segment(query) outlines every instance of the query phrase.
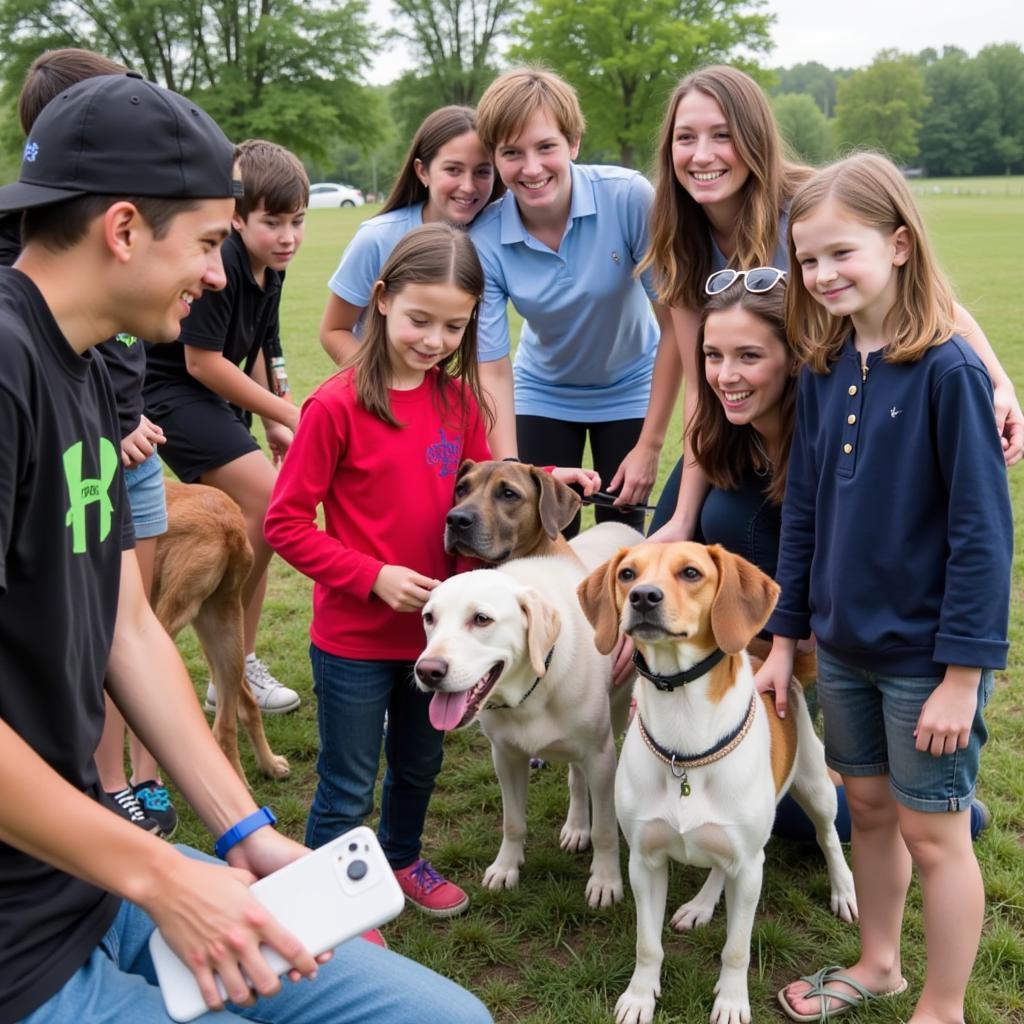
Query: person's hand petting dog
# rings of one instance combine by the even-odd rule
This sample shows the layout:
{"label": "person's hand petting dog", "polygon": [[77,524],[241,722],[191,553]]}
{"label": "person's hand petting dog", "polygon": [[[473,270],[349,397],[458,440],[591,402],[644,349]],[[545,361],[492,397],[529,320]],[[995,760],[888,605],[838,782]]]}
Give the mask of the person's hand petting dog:
{"label": "person's hand petting dog", "polygon": [[557,467],[552,468],[550,472],[552,477],[569,486],[576,485],[581,490],[584,497],[590,496],[601,488],[601,477],[595,470],[579,467]]}

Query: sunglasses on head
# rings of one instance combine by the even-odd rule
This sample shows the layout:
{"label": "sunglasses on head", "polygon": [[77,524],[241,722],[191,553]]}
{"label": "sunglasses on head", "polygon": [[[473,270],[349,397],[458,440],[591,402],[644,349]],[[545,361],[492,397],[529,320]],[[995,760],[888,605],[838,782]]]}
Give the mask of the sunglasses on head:
{"label": "sunglasses on head", "polygon": [[742,279],[747,292],[757,294],[766,293],[786,278],[786,272],[773,267],[760,267],[747,270],[723,269],[710,274],[705,285],[705,293],[710,296],[717,295],[731,287],[737,280]]}

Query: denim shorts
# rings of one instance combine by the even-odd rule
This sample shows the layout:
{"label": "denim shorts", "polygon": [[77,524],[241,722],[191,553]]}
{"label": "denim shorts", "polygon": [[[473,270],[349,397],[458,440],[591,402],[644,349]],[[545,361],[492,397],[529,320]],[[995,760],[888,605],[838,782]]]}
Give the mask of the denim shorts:
{"label": "denim shorts", "polygon": [[994,688],[994,672],[982,669],[977,706],[967,748],[939,756],[916,750],[914,732],[923,704],[942,681],[942,676],[913,677],[889,675],[852,666],[837,659],[818,646],[817,692],[824,719],[824,743],[828,765],[844,776],[866,777],[888,774],[893,797],[905,807],[922,812],[945,812],[967,810],[974,796],[981,750],[989,737],[982,712]]}
{"label": "denim shorts", "polygon": [[167,531],[168,521],[167,517],[163,467],[157,454],[153,453],[137,467],[125,469],[125,480],[136,538],[143,539],[159,536]]}

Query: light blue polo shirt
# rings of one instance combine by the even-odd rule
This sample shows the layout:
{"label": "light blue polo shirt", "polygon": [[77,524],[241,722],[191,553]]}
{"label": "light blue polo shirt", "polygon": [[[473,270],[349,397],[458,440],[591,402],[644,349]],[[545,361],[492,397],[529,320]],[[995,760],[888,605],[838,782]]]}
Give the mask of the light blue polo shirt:
{"label": "light blue polo shirt", "polygon": [[[420,203],[396,209],[373,217],[361,223],[343,254],[339,266],[327,284],[329,289],[340,298],[356,306],[364,307],[368,305],[374,284],[379,278],[380,272],[398,241],[409,231],[421,225],[424,204]],[[362,336],[365,319],[365,311],[355,326],[353,333]]]}
{"label": "light blue polo shirt", "polygon": [[571,165],[572,191],[569,220],[557,253],[531,236],[524,226],[511,193],[483,210],[469,228],[487,278],[479,320],[480,361],[494,361],[510,352],[507,306],[509,299],[525,320],[514,364],[515,412],[577,422],[600,422],[646,416],[654,362],[660,331],[650,303],[656,297],[649,275],[638,281],[633,275],[648,246],[648,216],[654,195],[651,185],[639,172],[612,166]]}

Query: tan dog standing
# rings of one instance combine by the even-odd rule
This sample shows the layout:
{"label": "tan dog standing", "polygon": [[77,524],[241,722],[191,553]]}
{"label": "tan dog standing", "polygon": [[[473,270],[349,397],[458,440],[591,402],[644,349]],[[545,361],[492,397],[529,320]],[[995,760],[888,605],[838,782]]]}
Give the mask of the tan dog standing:
{"label": "tan dog standing", "polygon": [[634,640],[642,678],[636,689],[638,710],[623,745],[616,774],[615,799],[618,821],[630,847],[629,875],[637,910],[636,964],[629,986],[616,1003],[617,1024],[648,1024],[653,1018],[664,952],[661,937],[667,893],[669,859],[711,869],[701,892],[673,914],[672,926],[680,931],[706,924],[725,887],[728,913],[727,934],[711,1017],[712,1024],[746,1024],[751,1020],[747,984],[752,926],[762,882],[764,847],[770,835],[776,804],[787,788],[812,820],[829,869],[832,911],[849,922],[857,916],[853,880],[835,831],[836,795],[800,689],[793,685],[787,719],[778,719],[771,694],[757,696],[745,646],[765,624],[777,598],[778,586],[757,568],[720,547],[681,543],[645,544],[621,552],[582,582],[577,593],[601,652],[612,651],[621,630]]}
{"label": "tan dog standing", "polygon": [[254,559],[241,512],[235,501],[216,488],[167,480],[166,487],[168,530],[157,540],[151,601],[156,616],[172,638],[187,624],[192,623],[208,663],[218,698],[213,728],[215,738],[241,778],[245,780],[238,749],[237,718],[241,720],[249,736],[262,773],[277,780],[290,774],[287,759],[272,752],[264,733],[261,712],[245,681],[242,590]]}

